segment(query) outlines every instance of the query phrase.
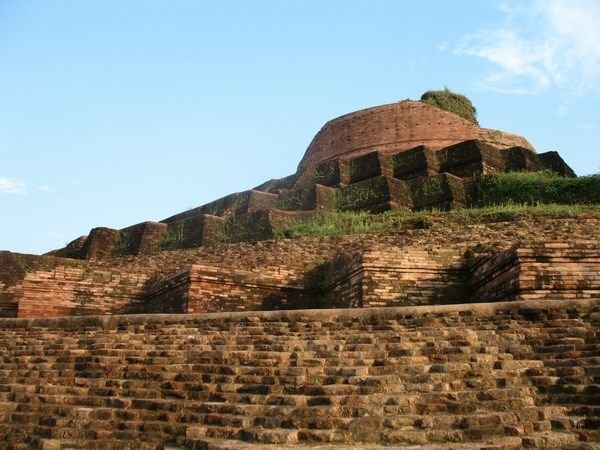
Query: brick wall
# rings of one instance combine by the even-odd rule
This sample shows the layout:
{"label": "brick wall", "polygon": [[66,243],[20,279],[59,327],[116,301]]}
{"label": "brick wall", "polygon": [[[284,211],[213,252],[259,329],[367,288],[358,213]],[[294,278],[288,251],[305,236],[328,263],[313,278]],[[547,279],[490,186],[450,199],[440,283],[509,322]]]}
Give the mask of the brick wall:
{"label": "brick wall", "polygon": [[553,241],[522,243],[510,249],[476,257],[471,268],[474,299],[482,301],[525,300],[534,300],[550,298],[584,298],[600,297],[600,240],[572,240],[568,242],[559,242]]}
{"label": "brick wall", "polygon": [[149,313],[158,313],[181,314],[188,313],[188,305],[190,286],[190,271],[189,268],[169,277],[161,277],[151,280],[144,296],[144,312]]}
{"label": "brick wall", "polygon": [[[434,214],[427,217],[418,229],[399,229],[397,233],[270,241],[209,246],[196,249],[161,252],[154,255],[129,256],[105,261],[80,261],[2,253],[0,292],[4,317],[16,316],[27,317],[84,314],[111,314],[127,311],[176,312],[327,307],[413,305],[499,300],[509,296],[501,294],[511,285],[501,283],[502,277],[521,277],[519,283],[524,283],[531,274],[540,274],[531,281],[530,295],[547,295],[535,290],[546,290],[554,295],[560,287],[563,296],[576,295],[587,297],[597,295],[598,259],[593,253],[594,242],[579,249],[575,244],[590,240],[600,226],[600,219],[595,215],[556,219],[547,217],[465,225],[444,220]],[[465,292],[464,280],[470,247],[479,253],[479,266],[473,265],[475,296]],[[540,235],[548,242],[572,242],[574,247],[537,258]],[[519,260],[514,274],[501,268],[503,255],[519,242]],[[561,281],[547,290],[543,283],[544,277]],[[483,251],[491,245],[495,246],[492,253]],[[524,253],[527,248],[534,250],[533,256]],[[539,265],[545,261],[555,266]],[[529,266],[522,266],[524,261],[530,261]]]}
{"label": "brick wall", "polygon": [[432,245],[424,247],[387,247],[376,246],[363,254],[362,268],[364,272],[363,307],[423,305],[461,303],[468,303],[470,299],[468,288],[468,273],[464,265],[463,246],[445,247]]}
{"label": "brick wall", "polygon": [[210,448],[332,447],[361,448],[367,446],[461,448],[594,448],[599,443],[597,404],[600,300],[558,300],[419,307],[184,315],[103,316],[51,319],[0,319],[0,356],[4,364],[0,376],[0,438],[5,448],[120,448],[153,449],[167,447]]}
{"label": "brick wall", "polygon": [[366,109],[345,115],[326,123],[310,144],[298,168],[298,173],[321,162],[344,155],[358,155],[370,152],[376,149],[384,153],[390,153],[425,145],[435,150],[469,139],[480,139],[502,148],[520,146],[531,149],[531,145],[524,138],[499,131],[482,129],[476,125],[450,112],[420,102],[406,101]]}
{"label": "brick wall", "polygon": [[141,298],[145,288],[148,277],[142,274],[135,274],[119,271],[105,271],[97,270],[90,273],[84,269],[60,266],[50,271],[38,271],[27,274],[22,283],[22,291],[18,304],[18,317],[49,317],[79,315],[95,315],[133,313],[142,311]]}

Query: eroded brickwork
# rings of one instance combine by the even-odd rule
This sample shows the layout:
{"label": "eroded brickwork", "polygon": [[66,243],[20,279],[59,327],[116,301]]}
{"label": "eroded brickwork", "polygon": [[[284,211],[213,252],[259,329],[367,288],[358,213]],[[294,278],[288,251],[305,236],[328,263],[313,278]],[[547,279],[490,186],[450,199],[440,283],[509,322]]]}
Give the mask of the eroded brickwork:
{"label": "eroded brickwork", "polygon": [[583,298],[600,297],[600,240],[572,240],[568,242],[548,241],[517,245],[508,250],[475,257],[471,270],[474,293],[474,298],[480,301],[496,301],[517,299],[532,300],[543,298]]}
{"label": "eroded brickwork", "polygon": [[464,226],[458,223],[436,223],[434,214],[418,229],[407,229],[387,235],[349,236],[318,239],[313,238],[221,245],[132,257],[117,258],[111,261],[76,261],[61,259],[29,256],[19,263],[19,255],[5,254],[4,259],[13,259],[12,269],[18,276],[7,269],[0,294],[6,304],[4,316],[26,317],[144,312],[181,313],[333,307],[359,307],[425,305],[556,297],[569,298],[587,298],[599,296],[600,261],[597,251],[599,240],[589,240],[600,226],[600,219],[594,215],[567,219],[544,218],[511,222],[483,223]]}
{"label": "eroded brickwork", "polygon": [[452,113],[421,102],[405,101],[355,112],[328,122],[310,144],[295,174],[278,180],[271,180],[253,189],[232,194],[157,222],[146,222],[119,230],[100,227],[73,241],[64,248],[50,252],[56,256],[86,259],[108,259],[115,256],[153,254],[168,250],[206,246],[222,241],[237,242],[270,239],[290,220],[323,211],[367,211],[378,213],[387,211],[432,209],[447,210],[478,204],[477,190],[472,189],[474,177],[496,172],[551,169],[564,176],[575,176],[573,172],[556,152],[538,154],[524,138],[495,130],[484,129]]}
{"label": "eroded brickwork", "polygon": [[277,448],[290,445],[401,446],[437,445],[449,449],[480,448],[588,448],[599,443],[597,396],[600,313],[599,300],[553,300],[471,305],[341,310],[170,316],[123,316],[32,320],[0,319],[0,438],[7,448],[116,448],[120,449],[199,448]]}
{"label": "eroded brickwork", "polygon": [[500,131],[482,129],[478,126],[452,113],[421,102],[406,101],[397,103],[374,107],[348,114],[335,119],[325,124],[310,144],[299,166],[299,172],[315,166],[324,161],[342,156],[356,156],[376,150],[385,153],[392,153],[424,145],[435,150],[471,139],[480,139],[502,149],[517,146],[533,149],[525,138]]}

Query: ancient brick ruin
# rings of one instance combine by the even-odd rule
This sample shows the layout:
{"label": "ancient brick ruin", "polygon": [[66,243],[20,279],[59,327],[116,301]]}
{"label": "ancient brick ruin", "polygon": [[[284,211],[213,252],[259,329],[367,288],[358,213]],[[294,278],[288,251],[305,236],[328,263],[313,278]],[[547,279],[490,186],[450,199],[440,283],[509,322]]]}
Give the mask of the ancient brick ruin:
{"label": "ancient brick ruin", "polygon": [[496,172],[550,169],[568,178],[575,174],[556,152],[537,153],[524,137],[480,127],[453,114],[420,102],[405,101],[352,113],[328,122],[314,138],[295,174],[155,222],[145,222],[119,230],[98,227],[63,248],[42,256],[0,252],[0,435],[5,448],[219,448],[238,449],[320,445],[326,448],[425,446],[432,448],[592,448],[600,443],[600,214],[588,213],[569,218],[547,216],[468,223],[448,220],[442,211],[388,233],[321,238],[273,239],[292,221],[331,211],[447,210],[475,205],[478,193],[472,188],[475,177]]}

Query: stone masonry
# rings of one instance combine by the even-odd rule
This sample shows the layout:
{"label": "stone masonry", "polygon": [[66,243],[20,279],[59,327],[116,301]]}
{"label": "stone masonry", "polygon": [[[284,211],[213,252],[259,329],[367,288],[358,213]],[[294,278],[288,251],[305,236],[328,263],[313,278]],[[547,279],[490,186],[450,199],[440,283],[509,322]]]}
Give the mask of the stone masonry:
{"label": "stone masonry", "polygon": [[233,194],[156,222],[144,222],[119,230],[102,227],[94,228],[90,233],[51,253],[56,256],[85,259],[107,259],[115,256],[153,254],[161,251],[206,246],[223,240],[234,241],[264,240],[274,237],[281,226],[291,220],[326,211],[368,211],[376,213],[392,210],[457,209],[477,203],[476,194],[470,190],[472,177],[498,172],[547,169],[571,177],[576,175],[556,152],[537,153],[525,138],[501,131],[485,129],[452,113],[421,102],[405,101],[374,107],[342,116],[325,124],[310,144],[295,174],[278,180],[271,180],[250,190]]}
{"label": "stone masonry", "polygon": [[325,218],[333,212],[451,210],[477,204],[476,177],[497,172],[550,169],[568,178],[576,175],[556,152],[537,153],[523,137],[480,127],[453,114],[420,102],[405,101],[350,113],[327,123],[311,142],[295,174],[214,201],[156,222],[148,221],[117,230],[100,226],[62,248],[41,256],[0,251],[0,449],[31,449],[211,449],[248,450],[289,448],[350,449],[360,448],[491,449],[549,448],[588,449],[600,447],[600,216],[595,208],[577,214],[485,215],[470,218],[438,212],[414,216],[393,215],[394,230],[370,234],[290,239],[289,225],[298,219]]}
{"label": "stone masonry", "polygon": [[[573,219],[539,218],[535,220],[475,224],[467,226],[448,223],[435,224],[433,214],[431,227],[422,229],[405,229],[395,234],[270,241],[242,244],[222,244],[194,249],[162,252],[158,254],[123,257],[110,260],[74,260],[49,256],[38,257],[6,253],[3,266],[5,280],[0,286],[1,310],[4,317],[45,317],[79,315],[140,313],[198,313],[260,310],[427,305],[551,298],[600,298],[600,240],[592,237],[600,227],[600,218],[595,215]],[[538,235],[544,229],[543,239]]]}
{"label": "stone masonry", "polygon": [[600,437],[600,412],[598,407],[600,302],[596,300],[551,300],[442,306],[193,315],[98,316],[54,319],[5,319],[0,322],[0,435],[3,448],[80,449],[251,449],[317,446],[324,448],[368,448],[407,447],[459,449],[594,448]]}

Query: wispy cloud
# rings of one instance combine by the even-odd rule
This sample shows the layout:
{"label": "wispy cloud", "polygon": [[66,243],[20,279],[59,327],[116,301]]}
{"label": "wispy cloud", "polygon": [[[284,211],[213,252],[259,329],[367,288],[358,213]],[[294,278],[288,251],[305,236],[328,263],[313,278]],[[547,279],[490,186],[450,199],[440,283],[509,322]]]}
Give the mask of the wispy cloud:
{"label": "wispy cloud", "polygon": [[47,185],[41,185],[29,182],[29,181],[18,178],[0,176],[0,194],[18,194],[23,195],[28,194],[31,189],[50,193],[54,193],[57,191],[54,187]]}
{"label": "wispy cloud", "polygon": [[25,194],[27,191],[27,182],[23,180],[15,178],[4,177],[0,177],[0,193],[5,194]]}
{"label": "wispy cloud", "polygon": [[596,0],[538,0],[532,3],[518,3],[513,0],[504,2],[499,7],[500,17],[499,22],[464,37],[454,50],[457,54],[477,57],[489,61],[495,68],[487,76],[483,76],[478,87],[487,90],[510,93],[525,94],[539,93],[551,89],[557,89],[578,97],[600,91],[600,2]]}

